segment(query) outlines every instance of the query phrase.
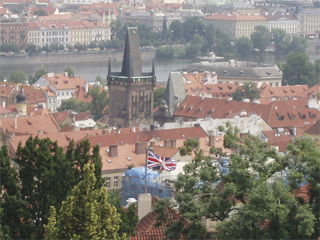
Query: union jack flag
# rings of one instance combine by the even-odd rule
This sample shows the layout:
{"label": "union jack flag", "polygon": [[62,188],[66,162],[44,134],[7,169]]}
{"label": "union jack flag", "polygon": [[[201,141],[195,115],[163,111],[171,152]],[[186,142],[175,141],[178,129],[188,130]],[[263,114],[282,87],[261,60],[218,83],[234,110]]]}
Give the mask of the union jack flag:
{"label": "union jack flag", "polygon": [[147,167],[150,168],[158,170],[162,170],[171,171],[175,170],[177,165],[175,160],[171,158],[169,158],[161,157],[152,152],[148,150],[148,158]]}

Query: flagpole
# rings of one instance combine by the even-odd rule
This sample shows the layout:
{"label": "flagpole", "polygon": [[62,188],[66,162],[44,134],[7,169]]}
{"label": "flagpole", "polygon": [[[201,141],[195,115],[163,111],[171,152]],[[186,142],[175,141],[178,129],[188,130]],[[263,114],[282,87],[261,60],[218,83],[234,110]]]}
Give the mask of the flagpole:
{"label": "flagpole", "polygon": [[148,146],[146,149],[146,158],[145,173],[145,194],[147,194],[147,172],[148,158]]}
{"label": "flagpole", "polygon": [[145,194],[147,194],[147,176],[148,166],[147,168],[148,162],[148,151],[149,151],[153,152],[154,150],[154,148],[153,148],[149,146],[149,147],[146,148],[146,158],[145,173]]}

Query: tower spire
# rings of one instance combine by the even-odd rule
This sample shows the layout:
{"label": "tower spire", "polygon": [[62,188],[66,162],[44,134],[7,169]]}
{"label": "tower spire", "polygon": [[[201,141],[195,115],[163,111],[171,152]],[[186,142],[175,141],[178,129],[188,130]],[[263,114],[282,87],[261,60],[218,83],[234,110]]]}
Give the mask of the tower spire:
{"label": "tower spire", "polygon": [[108,76],[112,75],[111,74],[111,61],[109,56],[108,70]]}
{"label": "tower spire", "polygon": [[153,57],[152,66],[152,76],[155,76],[155,70],[154,59]]}

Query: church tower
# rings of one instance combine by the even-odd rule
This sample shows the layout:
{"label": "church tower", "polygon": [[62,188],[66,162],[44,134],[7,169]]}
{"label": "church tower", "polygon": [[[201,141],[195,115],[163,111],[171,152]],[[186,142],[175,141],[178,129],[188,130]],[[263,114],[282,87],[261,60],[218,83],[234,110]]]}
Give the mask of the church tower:
{"label": "church tower", "polygon": [[153,124],[153,104],[154,90],[156,82],[154,63],[154,60],[152,63],[152,72],[142,72],[141,59],[139,45],[139,35],[138,28],[134,27],[129,27],[127,31],[122,67],[121,72],[112,72],[110,58],[108,68],[107,85],[109,89],[109,126],[126,127],[130,127],[137,126],[141,123],[148,124]]}

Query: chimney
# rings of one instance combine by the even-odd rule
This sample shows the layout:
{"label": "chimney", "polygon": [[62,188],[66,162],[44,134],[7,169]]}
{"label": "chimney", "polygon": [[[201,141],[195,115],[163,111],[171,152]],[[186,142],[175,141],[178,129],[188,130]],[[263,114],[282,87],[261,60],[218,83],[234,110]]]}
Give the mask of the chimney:
{"label": "chimney", "polygon": [[[153,149],[155,146],[155,142],[153,140],[151,143],[150,141],[150,145]],[[1,119],[0,118],[0,120],[1,120]],[[1,126],[1,125],[0,124],[0,126]]]}
{"label": "chimney", "polygon": [[168,140],[164,140],[164,146],[166,147],[175,148],[176,146],[176,139],[166,139]]}
{"label": "chimney", "polygon": [[111,158],[116,157],[118,156],[118,145],[110,145],[109,148],[109,153],[110,157],[113,157]]}
{"label": "chimney", "polygon": [[212,147],[216,144],[214,144],[215,142],[215,136],[214,135],[210,135],[209,138],[209,146]]}
{"label": "chimney", "polygon": [[18,126],[16,125],[18,125],[17,120],[17,116],[15,116],[15,120],[14,121],[15,125],[15,129],[17,129]]}
{"label": "chimney", "polygon": [[67,78],[68,76],[68,72],[64,72],[64,74]]}
{"label": "chimney", "polygon": [[85,82],[84,85],[85,92],[88,93],[88,91],[89,83],[87,82]]}
{"label": "chimney", "polygon": [[40,129],[39,131],[38,129],[38,134],[44,134],[44,131]]}
{"label": "chimney", "polygon": [[200,127],[200,123],[197,123],[193,125],[196,127]]}
{"label": "chimney", "polygon": [[140,220],[145,216],[151,212],[151,194],[149,193],[145,193],[147,194],[139,194],[138,199],[138,212],[139,220]]}
{"label": "chimney", "polygon": [[107,129],[105,128],[103,129],[102,130],[102,135],[107,135]]}
{"label": "chimney", "polygon": [[135,145],[135,153],[138,154],[146,154],[147,143],[145,142],[136,142]]}
{"label": "chimney", "polygon": [[132,132],[136,132],[136,127],[134,127],[136,126],[132,127]]}

